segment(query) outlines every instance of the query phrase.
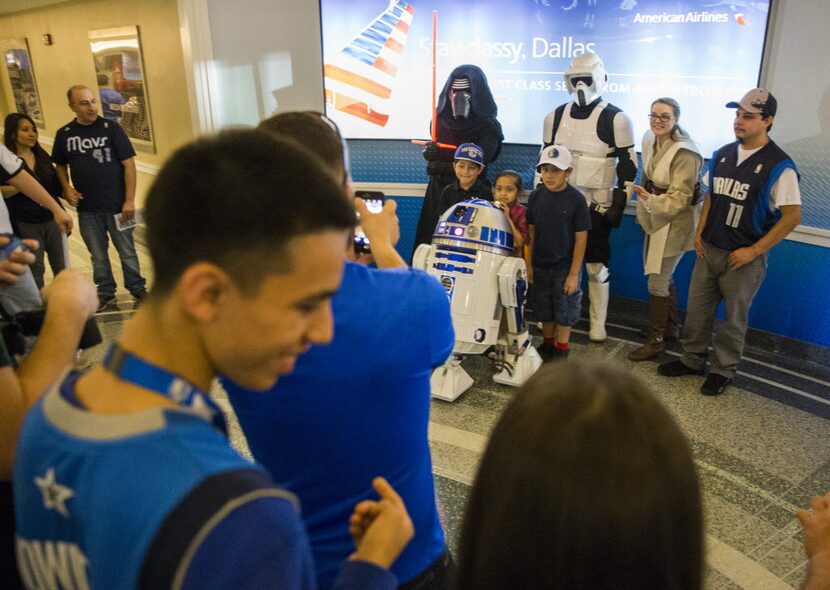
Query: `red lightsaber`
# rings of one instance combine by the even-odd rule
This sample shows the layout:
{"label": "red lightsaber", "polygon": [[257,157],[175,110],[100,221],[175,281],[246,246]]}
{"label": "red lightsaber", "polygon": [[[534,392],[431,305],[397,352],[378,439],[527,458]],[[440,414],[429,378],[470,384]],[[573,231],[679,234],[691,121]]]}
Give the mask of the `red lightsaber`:
{"label": "red lightsaber", "polygon": [[431,101],[432,111],[431,138],[433,142],[437,142],[437,132],[436,128],[437,112],[437,101],[436,97],[437,91],[437,83],[436,79],[437,73],[436,63],[437,57],[437,10],[433,10],[432,15],[432,92]]}
{"label": "red lightsaber", "polygon": [[[432,15],[432,110],[431,141],[436,144],[439,148],[452,149],[457,149],[455,145],[441,143],[437,142],[437,83],[436,79],[437,71],[436,63],[437,47],[437,10],[433,10]],[[419,145],[426,145],[431,142],[423,140],[411,140],[411,143]]]}

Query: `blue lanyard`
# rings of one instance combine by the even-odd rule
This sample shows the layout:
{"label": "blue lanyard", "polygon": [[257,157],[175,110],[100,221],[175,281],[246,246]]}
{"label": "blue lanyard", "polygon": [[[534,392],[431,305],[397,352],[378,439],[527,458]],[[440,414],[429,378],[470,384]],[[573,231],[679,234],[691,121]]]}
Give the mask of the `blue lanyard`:
{"label": "blue lanyard", "polygon": [[203,391],[185,379],[171,372],[150,363],[112,344],[105,355],[102,362],[104,367],[120,379],[159,394],[186,408],[209,422],[227,437],[227,427],[224,414],[215,402]]}

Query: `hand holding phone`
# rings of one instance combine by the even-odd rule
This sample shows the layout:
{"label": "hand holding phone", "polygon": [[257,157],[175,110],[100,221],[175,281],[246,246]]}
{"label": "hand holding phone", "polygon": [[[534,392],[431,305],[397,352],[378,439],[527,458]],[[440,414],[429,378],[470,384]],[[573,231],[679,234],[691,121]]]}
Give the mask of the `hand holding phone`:
{"label": "hand holding phone", "polygon": [[368,211],[365,204],[361,201],[355,201],[358,212],[363,215],[362,230],[373,245],[372,250],[376,254],[380,251],[388,252],[393,250],[400,237],[400,232],[396,210],[397,204],[394,200],[390,200],[385,203],[381,212],[376,214]]}
{"label": "hand holding phone", "polygon": [[355,197],[363,200],[369,212],[377,214],[382,212],[386,198],[384,193],[380,191],[355,191]]}
{"label": "hand holding phone", "polygon": [[[361,199],[363,202],[367,211],[372,214],[378,214],[382,213],[384,207],[385,197],[384,193],[379,191],[356,191],[355,194],[356,199]],[[361,217],[359,211],[357,212],[358,225],[355,230],[354,239],[354,250],[356,255],[371,253],[370,241],[365,232],[361,224]],[[356,201],[356,208],[358,207]]]}

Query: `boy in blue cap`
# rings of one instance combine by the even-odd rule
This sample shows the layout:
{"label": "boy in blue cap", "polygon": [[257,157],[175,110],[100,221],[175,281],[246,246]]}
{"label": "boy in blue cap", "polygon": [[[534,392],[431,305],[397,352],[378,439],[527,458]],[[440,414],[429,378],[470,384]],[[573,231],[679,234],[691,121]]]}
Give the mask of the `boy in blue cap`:
{"label": "boy in blue cap", "polygon": [[464,143],[457,148],[454,157],[453,167],[457,180],[445,188],[442,193],[439,203],[439,216],[445,212],[448,208],[462,201],[475,198],[479,199],[492,200],[492,190],[479,175],[484,169],[484,152],[481,147],[473,143]]}

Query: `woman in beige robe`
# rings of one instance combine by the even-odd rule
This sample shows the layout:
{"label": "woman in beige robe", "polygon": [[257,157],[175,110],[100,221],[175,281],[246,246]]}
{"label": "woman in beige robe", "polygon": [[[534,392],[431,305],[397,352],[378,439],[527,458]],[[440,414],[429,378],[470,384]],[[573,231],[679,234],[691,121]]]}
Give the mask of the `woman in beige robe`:
{"label": "woman in beige robe", "polygon": [[642,140],[643,171],[642,186],[634,186],[638,196],[636,207],[637,220],[646,234],[644,244],[644,271],[648,277],[649,305],[649,328],[645,344],[628,355],[629,360],[640,361],[655,357],[663,351],[665,335],[676,331],[676,326],[671,324],[672,308],[677,309],[676,293],[673,289],[672,275],[684,252],[694,250],[694,236],[700,213],[701,203],[698,197],[698,179],[703,160],[698,147],[678,124],[680,113],[679,103],[671,98],[659,98],[651,104],[650,127]]}

